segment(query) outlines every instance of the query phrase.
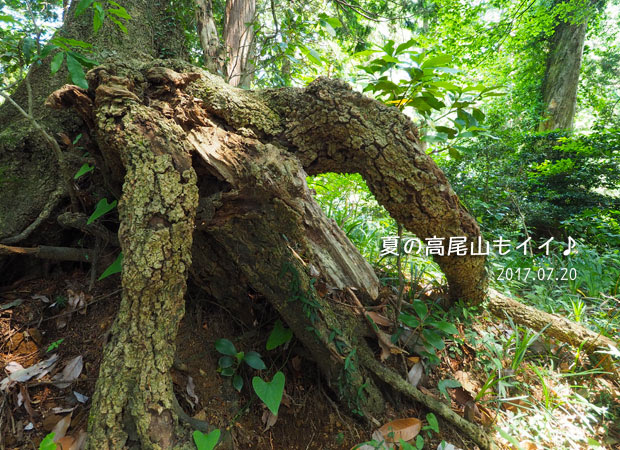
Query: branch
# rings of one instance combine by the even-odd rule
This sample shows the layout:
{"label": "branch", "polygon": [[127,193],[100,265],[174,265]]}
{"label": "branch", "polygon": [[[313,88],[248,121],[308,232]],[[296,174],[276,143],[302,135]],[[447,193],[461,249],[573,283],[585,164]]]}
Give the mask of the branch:
{"label": "branch", "polygon": [[67,247],[40,246],[36,247],[17,247],[0,244],[0,255],[28,255],[43,259],[48,259],[64,261],[69,261],[90,262],[93,260],[90,249],[83,249]]}

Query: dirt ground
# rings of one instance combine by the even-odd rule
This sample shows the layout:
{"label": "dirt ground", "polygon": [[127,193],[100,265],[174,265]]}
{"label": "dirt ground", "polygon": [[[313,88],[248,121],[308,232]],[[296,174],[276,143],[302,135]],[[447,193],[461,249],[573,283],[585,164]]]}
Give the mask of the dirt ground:
{"label": "dirt ground", "polygon": [[[285,347],[268,351],[264,348],[275,319],[264,302],[255,298],[248,298],[254,320],[250,327],[234,319],[225,309],[202,298],[199,292],[190,290],[185,317],[177,337],[177,360],[172,374],[178,401],[189,415],[230,431],[238,449],[348,449],[370,439],[374,429],[393,418],[424,417],[426,412],[411,405],[403,405],[395,398],[398,410],[390,405],[385,416],[376,424],[352,417],[339,409],[335,395],[323,384],[316,367],[305,355],[304,349],[293,340]],[[0,370],[2,379],[16,362],[26,369],[57,354],[58,360],[49,373],[10,386],[0,399],[1,449],[36,449],[46,434],[64,424],[67,439],[79,441],[87,428],[88,411],[94,390],[107,332],[113,322],[120,300],[120,286],[118,275],[96,283],[92,292],[88,290],[90,281],[86,273],[75,270],[69,273],[60,272],[55,275],[16,283],[0,289]],[[269,378],[280,369],[286,376],[285,393],[276,424],[267,424],[269,417],[266,409],[251,390],[251,379],[257,372],[247,367],[241,372],[245,387],[238,393],[232,386],[230,378],[222,377],[217,371],[219,355],[213,347],[218,338],[230,339],[240,351],[259,351],[268,367],[264,374]],[[80,355],[83,366],[70,386],[60,387],[53,380],[69,362],[78,360]],[[458,434],[441,423],[441,437],[464,449],[475,448],[461,440]],[[427,442],[426,448],[436,448],[440,440]],[[193,396],[187,388],[190,377],[194,385]]]}

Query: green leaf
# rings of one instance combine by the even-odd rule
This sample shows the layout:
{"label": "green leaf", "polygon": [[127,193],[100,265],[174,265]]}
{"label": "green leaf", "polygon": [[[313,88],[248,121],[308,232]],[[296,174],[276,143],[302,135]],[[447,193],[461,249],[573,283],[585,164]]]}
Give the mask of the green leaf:
{"label": "green leaf", "polygon": [[45,436],[45,437],[41,442],[39,446],[39,450],[56,450],[56,444],[54,440],[55,433],[52,432]]}
{"label": "green leaf", "polygon": [[285,328],[281,320],[278,319],[275,323],[272,332],[271,332],[266,344],[266,350],[272,350],[288,342],[292,339],[293,333],[291,329]]}
{"label": "green leaf", "polygon": [[461,385],[458,381],[451,379],[445,379],[438,382],[438,390],[449,400],[451,399],[447,390],[449,388],[456,388],[461,387]]}
{"label": "green leaf", "polygon": [[0,21],[7,22],[16,22],[16,19],[12,16],[10,15],[0,14]]}
{"label": "green leaf", "polygon": [[88,7],[92,4],[93,0],[80,0],[75,10],[75,15],[76,17],[83,13]]}
{"label": "green leaf", "polygon": [[281,403],[284,390],[285,378],[284,374],[279,370],[274,376],[271,382],[267,382],[259,377],[253,377],[252,382],[254,390],[257,395],[274,415],[278,415],[278,410]]}
{"label": "green leaf", "polygon": [[333,28],[338,28],[343,26],[341,22],[338,18],[334,17],[325,17],[324,20],[328,22]]}
{"label": "green leaf", "polygon": [[123,33],[127,34],[127,29],[125,25],[119,20],[116,18],[112,16],[109,16],[109,18],[113,23],[117,25],[117,26]]}
{"label": "green leaf", "polygon": [[424,302],[417,300],[415,300],[412,304],[413,307],[415,311],[420,318],[420,319],[424,320],[428,313],[428,309]]}
{"label": "green leaf", "polygon": [[101,3],[97,2],[94,3],[93,28],[94,31],[96,34],[101,27],[103,23],[105,16],[105,12]]}
{"label": "green leaf", "polygon": [[227,367],[229,368],[220,369],[222,370],[220,372],[222,376],[230,377],[234,375],[235,373],[235,369],[231,367]]}
{"label": "green leaf", "polygon": [[415,450],[415,446],[414,448],[412,445],[405,441],[401,439],[399,439],[399,442],[401,450]]}
{"label": "green leaf", "polygon": [[306,55],[311,62],[318,65],[322,65],[321,57],[320,54],[313,49],[307,49],[307,51]]}
{"label": "green leaf", "polygon": [[115,15],[120,18],[131,20],[131,16],[128,13],[124,7],[120,7],[116,9],[108,9],[107,12]]}
{"label": "green leaf", "polygon": [[62,338],[50,344],[47,349],[46,352],[47,353],[56,349],[59,348],[60,344],[64,341],[64,338]]}
{"label": "green leaf", "polygon": [[240,392],[243,386],[243,380],[241,376],[237,374],[233,377],[233,379],[232,383],[234,388],[239,392]]}
{"label": "green leaf", "polygon": [[79,53],[74,52],[72,51],[68,51],[67,54],[70,55],[78,61],[85,67],[87,68],[91,68],[99,64],[99,62],[95,60],[89,58]]}
{"label": "green leaf", "polygon": [[217,444],[219,440],[221,433],[219,429],[213,429],[210,433],[206,434],[196,429],[193,433],[193,437],[197,450],[212,450]]}
{"label": "green leaf", "polygon": [[396,55],[397,55],[417,44],[417,43],[415,39],[410,39],[410,40],[406,42],[399,45],[396,49],[394,53]]}
{"label": "green leaf", "polygon": [[218,364],[218,366],[223,369],[226,368],[232,367],[234,365],[235,361],[231,356],[223,356],[219,359]]}
{"label": "green leaf", "polygon": [[260,354],[254,351],[251,351],[247,353],[243,359],[246,364],[251,367],[257,370],[262,370],[266,369],[266,366],[262,360]]}
{"label": "green leaf", "polygon": [[51,67],[51,73],[54,74],[59,70],[64,60],[65,53],[63,52],[58,52],[53,58],[50,65]]}
{"label": "green leaf", "polygon": [[439,425],[436,416],[432,413],[427,413],[426,418],[430,428],[436,433],[439,433]]}
{"label": "green leaf", "polygon": [[85,78],[85,75],[82,66],[78,60],[73,56],[67,52],[67,67],[71,77],[73,83],[78,86],[84,89],[88,89],[88,84]]}
{"label": "green leaf", "polygon": [[411,315],[402,312],[399,318],[401,322],[408,326],[412,328],[416,328],[420,325],[420,321],[418,319]]}
{"label": "green leaf", "polygon": [[22,51],[26,60],[26,61],[30,61],[33,55],[36,46],[36,42],[33,38],[29,37],[27,37],[23,39],[22,46]]}
{"label": "green leaf", "polygon": [[319,22],[322,27],[332,36],[336,36],[336,32],[334,28],[332,27],[330,23],[329,23],[325,20],[321,19]]}
{"label": "green leaf", "polygon": [[431,322],[427,322],[431,325],[448,334],[458,334],[458,330],[457,329],[452,323],[445,321],[433,321]]}
{"label": "green leaf", "polygon": [[432,330],[428,329],[424,329],[422,332],[424,339],[431,345],[437,349],[441,350],[445,348],[445,344],[441,335]]}
{"label": "green leaf", "polygon": [[442,54],[434,57],[432,57],[423,62],[421,67],[424,68],[435,68],[439,66],[443,66],[444,64],[449,63],[452,59],[451,55]]}
{"label": "green leaf", "polygon": [[97,204],[94,212],[92,213],[87,222],[87,225],[90,224],[100,217],[104,215],[113,209],[117,205],[117,201],[115,200],[108,204],[107,198],[102,198]]}
{"label": "green leaf", "polygon": [[421,435],[417,435],[416,437],[415,444],[416,442],[416,447],[418,450],[422,450],[424,447],[424,439]]}
{"label": "green leaf", "polygon": [[116,260],[109,266],[105,270],[98,279],[99,280],[105,279],[106,278],[114,274],[119,273],[122,271],[122,266],[123,254],[124,253],[120,252]]}
{"label": "green leaf", "polygon": [[88,163],[84,163],[86,164],[83,164],[76,174],[74,175],[74,179],[76,180],[85,174],[93,170],[94,168],[94,166],[90,166]]}
{"label": "green leaf", "polygon": [[236,357],[237,351],[234,345],[230,340],[224,338],[220,338],[215,343],[215,347],[218,352],[225,355]]}
{"label": "green leaf", "polygon": [[92,44],[79,40],[57,36],[52,39],[52,42],[66,49],[67,49],[67,46],[82,48],[84,49],[88,49],[92,47]]}

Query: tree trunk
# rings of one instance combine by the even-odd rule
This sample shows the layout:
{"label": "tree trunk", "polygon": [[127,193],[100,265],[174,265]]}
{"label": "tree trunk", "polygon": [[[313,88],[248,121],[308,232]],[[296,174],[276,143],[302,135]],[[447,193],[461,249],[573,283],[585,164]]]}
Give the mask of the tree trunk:
{"label": "tree trunk", "polygon": [[224,38],[227,56],[227,62],[226,67],[227,81],[233,86],[237,86],[248,88],[251,78],[248,74],[248,68],[249,57],[252,51],[254,42],[254,30],[252,22],[255,20],[256,4],[256,0],[226,0],[226,12],[224,28]]}
{"label": "tree trunk", "polygon": [[547,60],[545,75],[543,81],[542,91],[544,110],[543,117],[539,126],[539,131],[547,131],[556,129],[571,130],[573,126],[576,104],[578,85],[587,25],[587,16],[579,22],[562,21],[556,27],[550,44],[551,48]]}
{"label": "tree trunk", "polygon": [[224,50],[220,42],[218,33],[213,13],[212,0],[196,0],[196,13],[197,29],[203,53],[206,69],[213,73],[223,75],[224,73],[225,59]]}

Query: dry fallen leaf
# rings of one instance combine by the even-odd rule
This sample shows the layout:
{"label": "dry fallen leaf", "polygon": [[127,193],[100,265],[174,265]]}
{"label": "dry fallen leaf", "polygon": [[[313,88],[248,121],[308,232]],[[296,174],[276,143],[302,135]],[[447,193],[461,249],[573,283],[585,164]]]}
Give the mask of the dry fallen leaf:
{"label": "dry fallen leaf", "polygon": [[277,421],[278,417],[278,416],[273,414],[272,412],[267,409],[263,412],[262,419],[262,421],[266,428],[262,431],[266,431],[273,427]]}
{"label": "dry fallen leaf", "polygon": [[52,431],[54,434],[54,442],[58,443],[61,438],[65,437],[67,429],[69,428],[71,421],[72,413],[71,413],[61,419],[54,427]]}
{"label": "dry fallen leaf", "polygon": [[187,386],[186,387],[186,391],[189,396],[191,400],[192,406],[194,408],[196,407],[199,401],[198,397],[195,393],[195,385],[192,377],[188,376]]}
{"label": "dry fallen leaf", "polygon": [[382,426],[379,430],[387,442],[397,442],[401,439],[404,441],[410,441],[418,435],[421,429],[422,423],[418,418],[406,418],[404,419],[399,419],[389,422]]}
{"label": "dry fallen leaf", "polygon": [[[58,354],[54,354],[47,359],[25,369],[19,369],[14,371],[0,382],[0,390],[6,391],[11,384],[15,382],[23,382],[27,381],[33,377],[38,376],[39,379],[46,374],[47,374],[58,358]],[[16,366],[11,367],[16,369]]]}
{"label": "dry fallen leaf", "polygon": [[86,431],[82,430],[80,430],[76,439],[72,446],[68,449],[71,450],[84,450],[86,445],[87,435]]}
{"label": "dry fallen leaf", "polygon": [[366,315],[370,317],[375,324],[382,326],[390,326],[391,324],[390,320],[388,319],[384,316],[375,312],[371,311],[366,311]]}
{"label": "dry fallen leaf", "polygon": [[57,447],[56,445],[56,450],[70,450],[73,446],[75,442],[74,438],[70,436],[66,436],[62,438],[60,438],[57,442],[56,440]]}
{"label": "dry fallen leaf", "polygon": [[63,370],[61,374],[57,374],[52,378],[55,380],[54,385],[61,389],[67,387],[74,381],[78,378],[82,371],[83,367],[83,360],[81,355],[76,357],[69,361]]}
{"label": "dry fallen leaf", "polygon": [[407,377],[408,382],[414,387],[417,387],[420,381],[423,374],[423,369],[422,364],[418,361],[409,371]]}

